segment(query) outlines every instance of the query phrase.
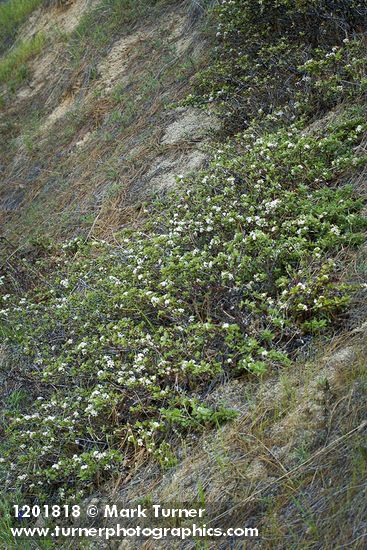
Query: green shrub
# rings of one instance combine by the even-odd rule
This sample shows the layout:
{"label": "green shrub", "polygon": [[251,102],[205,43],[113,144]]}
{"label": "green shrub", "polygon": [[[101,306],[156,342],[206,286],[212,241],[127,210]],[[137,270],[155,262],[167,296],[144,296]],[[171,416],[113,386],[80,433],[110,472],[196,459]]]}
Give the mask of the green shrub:
{"label": "green shrub", "polygon": [[345,172],[366,162],[355,150],[366,127],[364,110],[356,111],[315,134],[304,132],[299,124],[258,137],[251,128],[229,144],[215,147],[210,167],[194,179],[180,180],[181,191],[153,204],[143,231],[125,230],[114,245],[98,241],[88,244],[73,239],[57,256],[55,278],[25,297],[5,293],[0,314],[7,331],[6,340],[18,362],[11,367],[27,374],[27,386],[32,400],[21,414],[9,413],[6,443],[2,458],[7,487],[17,487],[31,498],[46,499],[51,493],[76,499],[131,460],[137,450],[144,450],[165,465],[173,464],[174,455],[169,442],[188,433],[213,426],[232,417],[234,412],[208,406],[203,399],[208,387],[223,377],[258,375],[286,363],[304,339],[334,322],[347,303],[352,289],[339,282],[337,252],[362,241],[365,223],[358,213],[364,204],[355,198],[351,186],[333,188],[329,185]]}
{"label": "green shrub", "polygon": [[208,105],[226,119],[227,129],[238,129],[248,126],[255,117],[270,115],[271,124],[282,122],[290,123],[303,112],[312,116],[319,115],[347,96],[360,97],[366,91],[365,60],[367,51],[363,32],[367,13],[365,2],[340,0],[315,0],[309,1],[287,0],[233,0],[219,2],[214,9],[218,45],[214,51],[212,61],[207,70],[198,75],[196,86],[196,93],[187,101],[196,105]]}
{"label": "green shrub", "polygon": [[[175,462],[174,444],[183,437],[230,420],[236,412],[206,404],[205,395],[223,379],[264,375],[267,371],[286,365],[312,335],[336,325],[355,288],[342,282],[343,252],[363,241],[366,222],[361,213],[363,203],[349,185],[340,185],[367,164],[361,144],[366,128],[366,109],[359,102],[365,81],[362,44],[358,37],[335,47],[335,40],[341,41],[340,24],[353,33],[362,2],[227,1],[216,6],[221,44],[208,70],[198,81],[198,95],[188,102],[214,104],[230,125],[239,116],[237,126],[249,126],[226,142],[212,145],[210,165],[196,176],[178,179],[179,190],[156,200],[147,208],[147,220],[141,229],[125,229],[111,243],[76,238],[60,246],[48,244],[29,261],[32,278],[39,272],[40,278],[24,296],[18,296],[21,285],[12,272],[0,273],[0,331],[9,358],[1,374],[25,381],[29,398],[22,400],[16,395],[4,412],[4,436],[1,444],[0,475],[7,491],[19,490],[26,500],[46,501],[49,497],[73,501],[94,490],[116,471],[126,471],[137,453],[150,455],[167,467]],[[145,3],[107,1],[84,19],[73,38],[75,47],[92,47],[98,37],[104,46],[116,30],[120,16],[131,25]],[[314,108],[321,111],[346,99],[351,105],[313,128],[307,125]],[[26,257],[17,273],[30,287]]]}

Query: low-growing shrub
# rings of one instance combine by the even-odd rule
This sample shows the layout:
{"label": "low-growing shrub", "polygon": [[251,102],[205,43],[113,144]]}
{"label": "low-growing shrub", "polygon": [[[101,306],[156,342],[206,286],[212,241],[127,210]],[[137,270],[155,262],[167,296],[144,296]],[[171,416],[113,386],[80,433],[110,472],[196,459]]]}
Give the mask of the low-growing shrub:
{"label": "low-growing shrub", "polygon": [[126,471],[136,452],[149,454],[165,465],[174,464],[175,454],[171,444],[186,435],[223,422],[234,416],[234,411],[206,405],[205,394],[224,378],[259,375],[286,364],[308,336],[320,332],[336,321],[354,289],[340,282],[338,251],[362,242],[365,223],[359,213],[364,203],[355,198],[351,186],[336,186],[337,179],[366,162],[356,149],[367,126],[364,109],[358,108],[318,132],[305,132],[301,123],[260,136],[251,128],[228,143],[214,148],[210,166],[195,178],[179,179],[179,190],[164,199],[158,199],[149,207],[146,225],[140,230],[124,230],[114,244],[98,241],[87,243],[77,239],[65,244],[54,260],[55,276],[26,296],[3,293],[0,315],[6,343],[16,360],[5,369],[25,380],[31,399],[20,414],[9,410],[0,466],[7,488],[20,490],[30,499],[44,500],[52,495],[76,500],[117,470]]}
{"label": "low-growing shrub", "polygon": [[362,97],[366,90],[365,62],[367,49],[365,35],[367,9],[364,1],[316,0],[301,2],[294,0],[221,0],[214,7],[214,24],[218,42],[208,69],[200,73],[196,80],[196,92],[185,101],[189,104],[208,106],[224,119],[228,133],[248,126],[256,118],[270,116],[271,125],[287,122],[292,123],[300,114],[316,117],[347,97]]}

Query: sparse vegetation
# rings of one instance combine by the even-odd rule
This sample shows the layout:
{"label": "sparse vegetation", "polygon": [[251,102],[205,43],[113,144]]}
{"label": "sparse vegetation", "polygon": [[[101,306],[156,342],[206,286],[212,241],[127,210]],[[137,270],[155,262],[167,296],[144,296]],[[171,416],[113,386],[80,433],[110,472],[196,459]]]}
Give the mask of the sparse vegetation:
{"label": "sparse vegetation", "polygon": [[[102,0],[94,9],[86,13],[73,33],[70,44],[70,49],[71,57],[75,63],[80,63],[81,59],[88,55],[90,61],[95,56],[100,56],[101,51],[105,51],[116,35],[122,28],[125,33],[129,32],[138,21],[161,11],[165,7],[173,3],[173,0]],[[183,0],[179,0],[179,4]]]}

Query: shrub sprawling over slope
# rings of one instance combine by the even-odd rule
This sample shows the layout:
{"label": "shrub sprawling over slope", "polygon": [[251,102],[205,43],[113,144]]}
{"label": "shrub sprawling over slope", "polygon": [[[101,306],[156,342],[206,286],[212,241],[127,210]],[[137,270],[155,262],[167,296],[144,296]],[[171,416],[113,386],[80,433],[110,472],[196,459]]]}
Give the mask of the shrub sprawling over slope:
{"label": "shrub sprawling over slope", "polygon": [[[198,175],[178,178],[177,190],[146,205],[146,220],[139,229],[123,229],[112,242],[76,239],[63,243],[42,243],[32,264],[25,258],[16,278],[2,273],[0,325],[8,359],[3,362],[4,377],[19,377],[28,391],[9,403],[3,414],[0,473],[8,492],[20,491],[30,501],[62,497],[73,501],[94,490],[117,471],[127,472],[137,452],[149,453],[165,467],[176,463],[175,443],[188,434],[227,421],[235,416],[233,410],[206,404],[205,397],[216,386],[230,377],[262,377],[272,369],[282,368],[311,337],[338,325],[340,315],[357,287],[344,281],[345,258],[363,239],[362,198],[350,183],[366,164],[366,155],[361,144],[367,128],[364,94],[366,90],[365,43],[361,33],[365,2],[269,0],[222,0],[210,14],[218,42],[209,69],[198,76],[195,88],[186,102],[209,107],[223,118],[226,141],[211,146],[211,163]],[[37,277],[37,284],[28,283],[31,277]]]}

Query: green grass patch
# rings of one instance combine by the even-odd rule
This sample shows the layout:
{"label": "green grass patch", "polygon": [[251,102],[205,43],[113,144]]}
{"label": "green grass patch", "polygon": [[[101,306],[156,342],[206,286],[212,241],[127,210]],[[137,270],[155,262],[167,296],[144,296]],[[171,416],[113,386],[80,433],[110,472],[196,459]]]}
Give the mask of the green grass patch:
{"label": "green grass patch", "polygon": [[13,49],[0,60],[0,84],[7,84],[10,90],[13,90],[28,78],[29,78],[29,72],[28,61],[39,53],[43,48],[45,41],[45,36],[43,33],[39,33],[34,37],[27,41],[22,42]]}
{"label": "green grass patch", "polygon": [[10,0],[0,4],[0,53],[6,49],[15,37],[19,26],[27,17],[33,11],[41,4],[43,0]]}

